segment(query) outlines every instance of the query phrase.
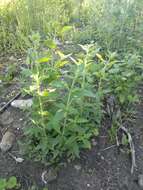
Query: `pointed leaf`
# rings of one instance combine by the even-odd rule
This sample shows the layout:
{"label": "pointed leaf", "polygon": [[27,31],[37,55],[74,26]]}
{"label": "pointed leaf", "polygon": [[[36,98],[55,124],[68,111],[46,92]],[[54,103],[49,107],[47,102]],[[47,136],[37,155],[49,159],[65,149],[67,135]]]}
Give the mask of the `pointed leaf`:
{"label": "pointed leaf", "polygon": [[37,62],[40,63],[46,63],[50,61],[51,59],[51,57],[45,57],[38,59]]}

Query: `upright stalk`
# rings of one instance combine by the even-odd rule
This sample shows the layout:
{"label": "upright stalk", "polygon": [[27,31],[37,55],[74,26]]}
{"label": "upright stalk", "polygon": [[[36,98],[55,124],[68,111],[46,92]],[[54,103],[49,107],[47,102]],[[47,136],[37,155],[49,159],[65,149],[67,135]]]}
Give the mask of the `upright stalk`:
{"label": "upright stalk", "polygon": [[76,80],[78,76],[79,71],[77,67],[77,70],[75,74],[74,78],[71,85],[68,96],[65,110],[65,114],[64,118],[66,119],[64,119],[63,130],[62,135],[64,135],[65,129],[67,122],[67,117],[69,108],[71,101],[72,90],[73,90]]}

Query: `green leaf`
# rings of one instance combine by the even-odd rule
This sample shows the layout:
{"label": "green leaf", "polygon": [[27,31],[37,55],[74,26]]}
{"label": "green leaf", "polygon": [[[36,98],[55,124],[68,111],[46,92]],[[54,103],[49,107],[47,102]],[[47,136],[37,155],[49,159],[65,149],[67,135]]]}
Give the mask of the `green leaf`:
{"label": "green leaf", "polygon": [[56,88],[63,88],[61,89],[65,88],[68,88],[68,85],[65,81],[59,80],[58,81],[56,80],[52,82],[51,85]]}
{"label": "green leaf", "polygon": [[5,190],[6,186],[6,182],[7,184],[6,179],[0,179],[0,190]]}
{"label": "green leaf", "polygon": [[30,69],[22,68],[21,74],[26,77],[30,77],[32,75],[32,71]]}
{"label": "green leaf", "polygon": [[47,111],[39,111],[39,113],[38,111],[39,115],[44,116],[48,116],[49,114],[49,112]]}
{"label": "green leaf", "polygon": [[51,124],[53,129],[54,129],[59,133],[61,133],[60,129],[61,127],[60,122],[64,117],[64,113],[62,109],[61,109],[57,111],[55,115],[50,122],[50,124]]}
{"label": "green leaf", "polygon": [[95,93],[92,92],[92,91],[84,89],[83,92],[83,96],[92,97],[90,98],[95,98],[96,97]]}
{"label": "green leaf", "polygon": [[120,95],[119,98],[120,102],[123,103],[125,102],[125,96],[124,95]]}
{"label": "green leaf", "polygon": [[42,93],[41,91],[39,95],[43,97],[48,97],[49,93],[48,90],[44,89],[46,90],[43,90]]}
{"label": "green leaf", "polygon": [[84,148],[86,148],[90,149],[91,147],[91,143],[86,139],[83,140]]}
{"label": "green leaf", "polygon": [[51,57],[45,57],[38,59],[37,62],[40,63],[46,63],[50,61],[51,59]]}
{"label": "green leaf", "polygon": [[61,35],[65,34],[65,33],[70,31],[72,28],[72,26],[64,26],[61,31],[61,33],[60,31]]}
{"label": "green leaf", "polygon": [[65,145],[70,146],[71,146],[73,142],[76,142],[74,141],[78,138],[76,136],[72,136],[68,138]]}
{"label": "green leaf", "polygon": [[75,121],[78,123],[87,123],[88,121],[88,120],[83,118],[79,118]]}
{"label": "green leaf", "polygon": [[95,128],[93,132],[95,136],[98,136],[99,135],[99,131],[98,128]]}
{"label": "green leaf", "polygon": [[126,135],[123,135],[122,139],[122,143],[123,145],[127,145],[129,142]]}
{"label": "green leaf", "polygon": [[45,43],[45,45],[48,45],[46,46],[52,49],[55,49],[57,46],[55,42],[53,40],[47,39]]}
{"label": "green leaf", "polygon": [[55,65],[56,68],[60,68],[64,66],[69,62],[65,60],[62,61],[57,61]]}
{"label": "green leaf", "polygon": [[7,187],[9,189],[11,189],[17,186],[17,181],[16,177],[12,176],[12,178],[11,176],[7,182],[6,188]]}
{"label": "green leaf", "polygon": [[72,147],[73,152],[79,159],[79,147],[77,143],[74,143]]}

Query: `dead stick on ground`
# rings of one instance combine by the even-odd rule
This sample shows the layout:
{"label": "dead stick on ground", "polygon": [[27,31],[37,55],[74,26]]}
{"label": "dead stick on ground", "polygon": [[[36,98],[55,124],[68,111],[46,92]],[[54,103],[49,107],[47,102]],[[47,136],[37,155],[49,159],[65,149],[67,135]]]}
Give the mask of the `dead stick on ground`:
{"label": "dead stick on ground", "polygon": [[21,95],[21,92],[18,93],[18,94],[11,99],[1,108],[0,109],[0,114],[3,113],[6,108],[8,108],[8,107],[11,103],[12,102],[16,99]]}
{"label": "dead stick on ground", "polygon": [[[129,134],[128,130],[123,126],[119,128],[120,131],[121,129],[128,138],[129,145],[130,147],[131,155],[132,163],[131,170],[131,174],[133,174],[134,170],[135,166],[136,167],[135,152],[134,144],[130,133]],[[117,146],[119,146],[119,141],[117,136]]]}
{"label": "dead stick on ground", "polygon": [[108,150],[117,146],[115,143],[114,145],[112,145],[102,150],[103,151],[104,151]]}

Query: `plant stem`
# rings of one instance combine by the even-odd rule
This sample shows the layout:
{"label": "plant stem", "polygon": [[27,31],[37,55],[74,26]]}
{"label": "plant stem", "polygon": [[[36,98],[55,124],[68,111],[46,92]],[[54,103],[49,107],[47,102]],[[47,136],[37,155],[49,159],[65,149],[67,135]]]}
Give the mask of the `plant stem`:
{"label": "plant stem", "polygon": [[64,135],[64,133],[67,121],[68,110],[70,105],[72,91],[74,87],[76,80],[78,76],[79,71],[77,67],[77,70],[75,74],[75,76],[72,82],[71,87],[69,91],[67,102],[65,110],[66,112],[65,113],[65,117],[64,122],[62,135]]}
{"label": "plant stem", "polygon": [[34,63],[36,64],[36,68],[37,74],[36,83],[37,89],[38,99],[40,107],[40,113],[42,117],[42,126],[44,127],[45,126],[44,123],[43,111],[43,107],[42,102],[40,95],[40,84],[39,71],[39,66],[38,62]]}

